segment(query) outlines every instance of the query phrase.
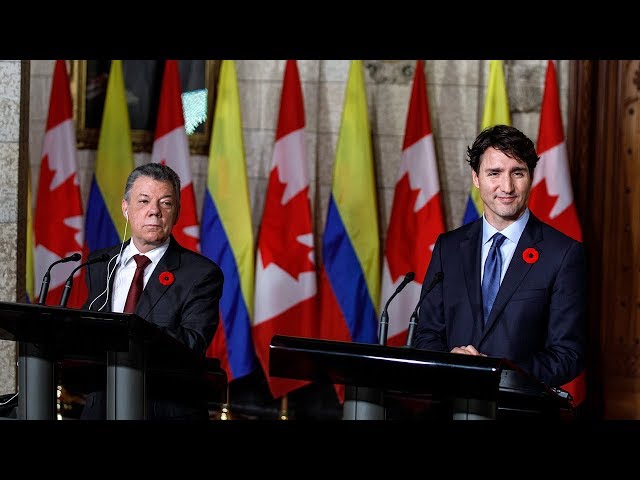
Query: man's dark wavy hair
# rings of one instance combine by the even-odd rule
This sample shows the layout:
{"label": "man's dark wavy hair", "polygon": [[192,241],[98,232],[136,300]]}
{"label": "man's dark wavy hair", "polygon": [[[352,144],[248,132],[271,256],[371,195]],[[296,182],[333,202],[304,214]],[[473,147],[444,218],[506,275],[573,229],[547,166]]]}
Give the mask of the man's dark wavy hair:
{"label": "man's dark wavy hair", "polygon": [[525,162],[532,178],[535,167],[540,157],[537,155],[534,143],[521,131],[513,127],[499,124],[485,129],[480,133],[471,146],[467,148],[468,163],[477,174],[479,173],[480,161],[481,157],[486,150],[491,147],[502,152],[511,158]]}

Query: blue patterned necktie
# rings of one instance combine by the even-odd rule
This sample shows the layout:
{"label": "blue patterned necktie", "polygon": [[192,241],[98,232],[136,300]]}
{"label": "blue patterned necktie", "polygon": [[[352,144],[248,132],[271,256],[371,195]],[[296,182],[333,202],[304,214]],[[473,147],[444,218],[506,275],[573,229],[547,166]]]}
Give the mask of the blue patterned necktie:
{"label": "blue patterned necktie", "polygon": [[502,257],[500,252],[500,248],[506,237],[500,233],[496,233],[493,237],[492,245],[489,250],[487,258],[485,262],[482,286],[483,312],[484,324],[486,324],[498,291],[500,286],[500,281],[502,266]]}

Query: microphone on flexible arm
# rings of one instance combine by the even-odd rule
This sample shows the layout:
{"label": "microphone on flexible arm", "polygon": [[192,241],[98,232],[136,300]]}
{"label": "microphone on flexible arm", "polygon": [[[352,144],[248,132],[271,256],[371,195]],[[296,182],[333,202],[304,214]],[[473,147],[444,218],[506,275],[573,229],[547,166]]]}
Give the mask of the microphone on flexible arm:
{"label": "microphone on flexible arm", "polygon": [[61,307],[66,307],[68,299],[73,283],[73,277],[76,271],[85,266],[96,263],[104,262],[109,259],[109,255],[105,253],[95,258],[81,264],[74,268],[74,269],[66,280],[60,304]]}
{"label": "microphone on flexible arm", "polygon": [[388,329],[389,317],[387,309],[390,303],[395,296],[411,282],[412,282],[415,277],[415,272],[408,272],[393,294],[390,297],[386,303],[381,316],[379,330],[379,344],[384,346],[386,344]]}
{"label": "microphone on flexible arm", "polygon": [[433,280],[427,288],[422,294],[410,318],[409,327],[407,335],[406,346],[411,347],[413,337],[417,323],[418,310],[427,295],[437,284],[443,280],[444,276],[443,272],[437,272],[434,276]]}
{"label": "microphone on flexible arm", "polygon": [[80,253],[76,253],[53,262],[48,268],[44,276],[42,281],[41,288],[39,296],[39,304],[44,305],[47,297],[51,276],[50,274],[52,267],[60,263],[65,263],[71,261],[77,261],[82,258]]}

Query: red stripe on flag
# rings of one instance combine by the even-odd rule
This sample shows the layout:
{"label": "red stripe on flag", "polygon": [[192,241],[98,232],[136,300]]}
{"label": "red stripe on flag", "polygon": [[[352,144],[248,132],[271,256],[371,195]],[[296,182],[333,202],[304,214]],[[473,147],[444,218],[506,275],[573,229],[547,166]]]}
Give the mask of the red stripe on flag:
{"label": "red stripe on flag", "polygon": [[553,62],[549,60],[545,80],[545,85],[542,102],[539,131],[537,145],[537,151],[539,155],[564,141],[564,137],[557,85],[555,66]]}
{"label": "red stripe on flag", "polygon": [[[352,341],[350,333],[330,282],[323,266],[320,271],[320,296],[321,312],[320,319],[319,338],[338,341]],[[344,401],[344,385],[340,384],[334,385],[338,399],[342,404]]]}
{"label": "red stripe on flag", "polygon": [[167,60],[165,64],[158,111],[158,117],[155,134],[155,139],[159,138],[180,126],[184,127],[184,116],[181,97],[182,90],[177,61],[175,60]]}
{"label": "red stripe on flag", "polygon": [[285,69],[279,114],[278,125],[276,135],[276,141],[288,134],[305,127],[304,105],[301,84],[298,69],[295,61],[289,59],[286,64]]}
{"label": "red stripe on flag", "polygon": [[200,252],[199,241],[199,229],[195,196],[191,171],[191,163],[188,146],[188,141],[184,125],[184,117],[181,96],[181,83],[177,60],[166,60],[159,102],[158,115],[151,161],[164,164],[173,169],[179,176],[181,181],[180,204],[180,214],[172,232],[176,240],[184,247],[196,252]]}
{"label": "red stripe on flag", "polygon": [[416,65],[408,113],[404,139],[402,150],[404,150],[432,132],[429,113],[427,92],[426,91],[426,83],[424,71],[424,62],[421,60],[417,60]]}
{"label": "red stripe on flag", "polygon": [[410,271],[414,271],[416,281],[423,282],[431,257],[431,250],[429,246],[434,244],[439,234],[444,231],[442,216],[441,196],[439,192],[417,212],[412,211],[419,191],[410,189],[408,173],[397,182],[387,236],[386,256],[389,260],[389,266],[392,282],[403,276]]}
{"label": "red stripe on flag", "polygon": [[[73,253],[80,252],[86,258],[82,200],[79,186],[76,153],[75,129],[72,120],[72,104],[68,77],[64,60],[57,60],[55,64],[46,129],[41,159],[37,197],[34,216],[34,264],[36,289],[50,264]],[[59,305],[64,284],[68,276],[77,264],[69,262],[61,264],[52,269],[49,291],[45,302],[49,305]],[[80,269],[73,277],[73,286],[66,305],[70,308],[80,308],[85,301],[88,293],[84,279],[85,269]]]}
{"label": "red stripe on flag", "polygon": [[[582,233],[574,201],[551,218],[551,211],[556,204],[560,195],[567,195],[573,197],[570,179],[563,176],[569,174],[568,164],[552,164],[545,163],[544,176],[532,190],[528,205],[532,213],[542,220],[578,241],[582,241]],[[549,60],[547,65],[537,144],[537,153],[547,162],[556,160],[560,162],[567,162],[561,113],[555,66],[553,61]],[[572,395],[574,405],[578,406],[586,398],[586,390],[585,371],[583,370],[576,378],[561,387]],[[567,187],[558,187],[558,191],[555,195],[549,192],[549,185],[552,181],[555,185]],[[555,155],[544,155],[555,147],[559,149]],[[539,174],[539,166],[534,173]]]}
{"label": "red stripe on flag", "polygon": [[314,255],[313,233],[306,156],[306,144],[304,136],[304,107],[301,87],[296,61],[288,60],[285,66],[281,98],[280,112],[271,170],[257,245],[254,314],[252,333],[256,354],[262,366],[272,395],[276,399],[310,382],[269,376],[270,341],[274,334],[314,338],[317,331],[317,282]]}
{"label": "red stripe on flag", "polygon": [[302,387],[310,383],[309,381],[288,379],[270,376],[268,371],[270,350],[269,345],[274,334],[312,338],[316,337],[316,325],[306,320],[315,318],[317,296],[296,304],[291,308],[265,322],[255,325],[252,330],[256,353],[263,367],[271,393],[274,398],[279,398],[298,388]]}
{"label": "red stripe on flag", "polygon": [[396,346],[405,343],[408,322],[412,311],[419,297],[419,285],[424,279],[431,257],[432,248],[439,234],[444,233],[444,217],[442,209],[438,173],[432,136],[423,61],[417,60],[406,122],[405,133],[400,170],[395,188],[385,247],[385,261],[383,268],[381,299],[384,303],[391,296],[406,273],[412,271],[415,275],[413,294],[404,294],[403,298],[398,298],[391,307],[393,311],[389,325],[387,344]]}
{"label": "red stripe on flag", "polygon": [[70,90],[68,87],[69,81],[65,63],[61,60],[57,60],[55,64],[54,71],[51,97],[50,98],[49,111],[45,130],[49,130],[66,120],[72,118],[72,102]]}

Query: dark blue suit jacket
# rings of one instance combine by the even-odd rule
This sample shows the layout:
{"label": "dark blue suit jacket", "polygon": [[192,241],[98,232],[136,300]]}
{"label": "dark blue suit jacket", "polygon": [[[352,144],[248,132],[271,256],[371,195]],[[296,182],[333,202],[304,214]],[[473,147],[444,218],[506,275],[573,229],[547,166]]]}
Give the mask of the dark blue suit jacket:
{"label": "dark blue suit jacket", "polygon": [[[182,342],[199,355],[204,356],[219,323],[219,303],[223,287],[223,274],[219,266],[206,257],[184,248],[172,236],[167,250],[156,266],[138,301],[135,313],[140,317],[156,325],[170,335]],[[147,418],[207,418],[206,402],[190,398],[165,398],[169,393],[174,397],[177,392],[166,392],[161,390],[161,382],[154,383],[151,378],[147,387],[150,403],[147,407]],[[83,308],[87,309],[94,299],[103,293],[107,286],[107,269],[112,270],[115,260],[110,263],[105,262],[89,265],[86,276],[89,292],[87,300]],[[103,419],[106,415],[106,398],[103,391],[97,391],[88,396],[82,419]],[[107,253],[110,259],[118,255],[121,243],[113,247],[92,252],[90,259]],[[159,275],[164,272],[171,272],[175,280],[169,285],[162,285]],[[101,311],[111,312],[111,304],[114,275],[109,280],[109,301]],[[105,294],[91,305],[91,310],[96,311],[104,304]]]}
{"label": "dark blue suit jacket", "polygon": [[[423,285],[423,291],[431,282],[437,272],[444,272],[444,279],[427,296],[421,307],[413,346],[427,350],[448,351],[457,346],[474,345],[478,351],[489,356],[507,358],[548,385],[561,386],[574,378],[584,368],[586,340],[585,271],[585,256],[582,244],[544,223],[531,214],[502,282],[486,326],[483,322],[480,266],[481,262],[482,218],[438,237]],[[535,263],[526,263],[522,253],[528,248],[536,249],[539,256]]]}
{"label": "dark blue suit jacket", "polygon": [[[135,313],[140,317],[156,325],[188,346],[197,353],[204,356],[207,348],[213,337],[219,321],[219,301],[222,295],[223,275],[219,266],[206,257],[184,248],[172,236],[167,250],[156,266],[140,297]],[[86,279],[89,291],[87,302],[83,308],[87,308],[95,298],[106,290],[107,267],[112,270],[115,260],[111,263],[105,262],[93,264],[87,268]],[[118,255],[121,245],[92,252],[88,259],[107,253],[110,259]],[[166,271],[171,272],[175,278],[171,285],[163,285],[160,281],[160,274]],[[109,301],[101,311],[111,312],[111,304],[114,273],[109,282]],[[92,305],[91,310],[98,310],[105,300],[104,294]],[[125,243],[124,248],[128,245],[130,240]]]}

